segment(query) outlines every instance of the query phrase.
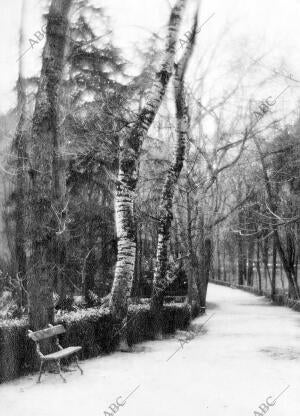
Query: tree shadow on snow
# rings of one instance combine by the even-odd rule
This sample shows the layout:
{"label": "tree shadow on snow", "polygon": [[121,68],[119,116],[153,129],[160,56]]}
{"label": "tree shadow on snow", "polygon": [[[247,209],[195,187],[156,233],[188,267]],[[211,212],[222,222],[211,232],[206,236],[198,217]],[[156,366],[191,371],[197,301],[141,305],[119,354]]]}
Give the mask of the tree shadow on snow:
{"label": "tree shadow on snow", "polygon": [[284,359],[285,360],[292,360],[299,359],[300,357],[300,350],[296,350],[295,348],[291,347],[282,348],[278,347],[269,347],[261,349],[260,348],[260,352],[262,352],[268,355],[272,358],[276,360]]}
{"label": "tree shadow on snow", "polygon": [[219,308],[219,305],[217,303],[211,302],[206,302],[206,310],[214,310]]}

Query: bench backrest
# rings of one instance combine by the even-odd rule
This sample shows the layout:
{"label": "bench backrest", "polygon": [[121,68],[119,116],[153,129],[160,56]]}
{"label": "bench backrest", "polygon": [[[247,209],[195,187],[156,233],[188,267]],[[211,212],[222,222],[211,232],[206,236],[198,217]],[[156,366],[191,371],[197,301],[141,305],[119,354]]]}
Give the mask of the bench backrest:
{"label": "bench backrest", "polygon": [[33,341],[38,342],[42,340],[56,336],[65,333],[66,331],[63,325],[57,325],[55,326],[51,326],[48,328],[34,332],[30,331],[28,331],[28,337],[32,339]]}

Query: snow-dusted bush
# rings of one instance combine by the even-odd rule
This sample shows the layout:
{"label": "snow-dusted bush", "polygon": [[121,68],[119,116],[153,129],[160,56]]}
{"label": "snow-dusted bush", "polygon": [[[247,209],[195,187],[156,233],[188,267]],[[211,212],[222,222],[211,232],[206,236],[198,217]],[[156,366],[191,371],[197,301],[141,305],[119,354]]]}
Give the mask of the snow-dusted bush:
{"label": "snow-dusted bush", "polygon": [[[62,346],[78,345],[82,346],[81,359],[94,357],[112,352],[118,344],[119,339],[120,323],[114,321],[107,307],[95,307],[76,311],[64,312],[56,315],[55,323],[60,323],[64,325],[67,331],[61,338]],[[26,319],[0,320],[0,382],[8,380],[33,370],[33,356],[35,349],[32,341],[27,338],[28,323]],[[149,304],[130,304],[127,323],[128,339],[130,345],[153,338],[153,327]],[[190,308],[187,304],[172,303],[165,306],[163,312],[163,333],[173,333],[178,329],[183,329],[188,326],[191,318]]]}

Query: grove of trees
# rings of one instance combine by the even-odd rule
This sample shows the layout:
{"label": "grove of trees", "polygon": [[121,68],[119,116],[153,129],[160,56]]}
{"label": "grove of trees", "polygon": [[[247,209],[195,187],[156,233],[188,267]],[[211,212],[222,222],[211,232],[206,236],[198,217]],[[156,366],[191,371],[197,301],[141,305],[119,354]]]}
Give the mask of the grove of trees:
{"label": "grove of trees", "polygon": [[[177,0],[171,10],[163,37],[152,36],[141,55],[142,64],[138,75],[128,74],[126,61],[114,43],[110,22],[103,9],[88,1],[52,0],[47,15],[41,71],[37,77],[26,78],[20,58],[16,108],[1,117],[1,139],[9,142],[3,160],[3,185],[5,199],[2,214],[9,255],[1,257],[0,296],[0,315],[6,319],[27,316],[32,330],[40,329],[54,322],[55,315],[67,310],[108,307],[123,329],[119,349],[127,350],[126,321],[130,302],[146,298],[155,324],[156,338],[162,338],[162,307],[167,298],[183,297],[197,313],[205,310],[208,279],[257,288],[274,298],[279,293],[295,300],[299,299],[300,223],[300,117],[296,108],[289,119],[274,111],[280,99],[270,79],[253,78],[258,85],[270,86],[271,92],[264,100],[250,95],[240,100],[246,76],[258,70],[255,62],[235,73],[231,71],[231,88],[213,91],[209,79],[219,48],[218,44],[205,51],[198,46],[205,27],[199,30],[201,13],[193,1]],[[22,24],[20,34],[20,52],[25,44]],[[191,9],[193,13],[184,32],[187,14]]]}

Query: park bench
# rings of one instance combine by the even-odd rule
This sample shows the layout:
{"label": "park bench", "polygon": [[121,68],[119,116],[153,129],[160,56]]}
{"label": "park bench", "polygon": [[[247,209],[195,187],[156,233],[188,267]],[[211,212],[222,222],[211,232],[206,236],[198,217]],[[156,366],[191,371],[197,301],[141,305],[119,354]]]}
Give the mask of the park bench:
{"label": "park bench", "polygon": [[[48,328],[34,332],[30,330],[28,332],[28,337],[34,341],[36,345],[36,350],[38,355],[40,359],[40,369],[38,378],[37,383],[40,383],[41,377],[45,364],[49,362],[55,362],[61,378],[66,382],[66,380],[61,371],[60,360],[69,356],[75,355],[75,362],[82,375],[83,371],[79,366],[77,353],[83,348],[79,346],[73,346],[65,348],[62,347],[59,342],[58,335],[65,333],[66,331],[63,325],[59,325],[53,326],[49,324]],[[58,351],[45,355],[41,352],[40,347],[40,341],[55,337],[55,343],[58,348]]]}

